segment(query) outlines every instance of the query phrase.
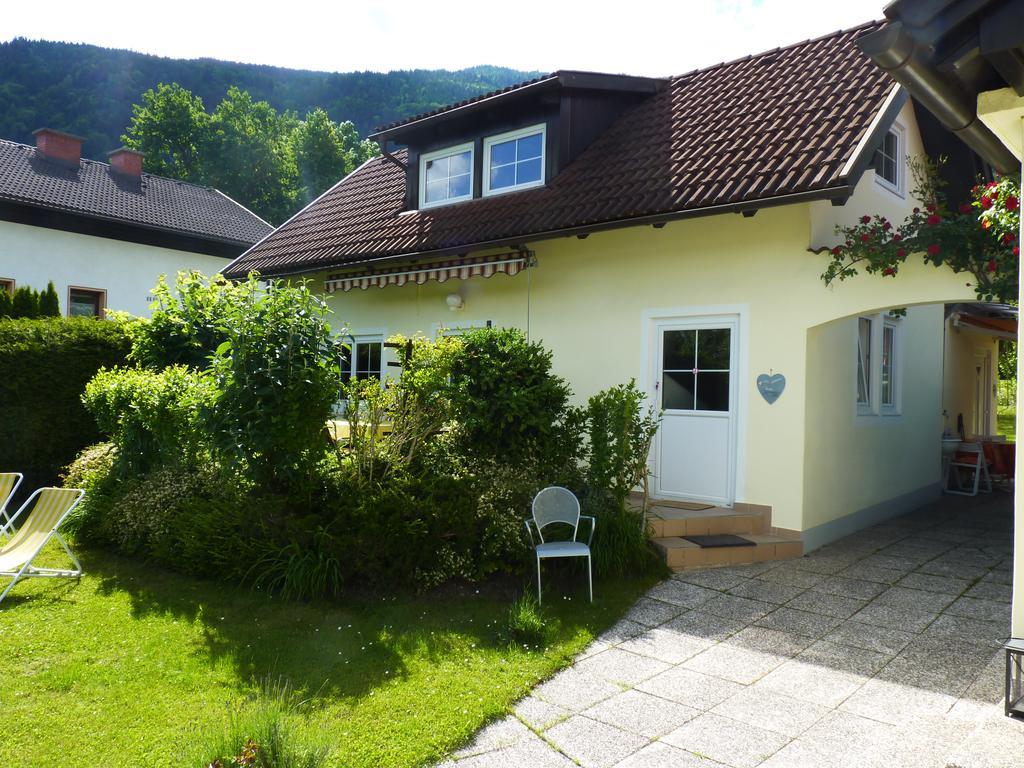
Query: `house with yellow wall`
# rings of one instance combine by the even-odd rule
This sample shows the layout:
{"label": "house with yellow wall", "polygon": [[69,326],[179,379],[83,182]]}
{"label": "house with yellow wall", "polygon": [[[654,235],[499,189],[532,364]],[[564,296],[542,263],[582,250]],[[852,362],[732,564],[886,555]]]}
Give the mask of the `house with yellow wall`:
{"label": "house with yellow wall", "polygon": [[[977,300],[963,276],[909,259],[896,280],[868,274],[827,286],[822,280],[838,225],[850,225],[869,212],[899,223],[917,204],[909,160],[924,155],[950,154],[956,183],[967,189],[987,168],[955,135],[942,128],[857,46],[858,38],[879,28],[875,23],[674,77],[655,78],[563,71],[384,127],[375,134],[383,154],[367,162],[231,264],[227,275],[307,278],[323,289],[351,344],[349,376],[385,376],[389,360],[388,335],[455,333],[480,326],[517,327],[553,351],[554,367],[582,401],[603,388],[634,379],[664,417],[651,455],[652,495],[666,505],[706,504],[722,510],[768,510],[779,557],[798,553],[936,499],[940,493],[945,371],[961,365],[947,346],[948,307]],[[663,547],[671,561],[674,536],[664,535]]]}

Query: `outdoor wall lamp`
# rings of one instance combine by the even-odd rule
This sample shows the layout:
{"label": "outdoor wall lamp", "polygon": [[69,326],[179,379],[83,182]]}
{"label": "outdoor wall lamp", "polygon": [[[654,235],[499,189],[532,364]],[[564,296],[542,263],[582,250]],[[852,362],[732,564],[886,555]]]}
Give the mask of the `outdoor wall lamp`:
{"label": "outdoor wall lamp", "polygon": [[460,294],[456,293],[451,293],[446,296],[446,302],[449,309],[454,312],[464,308],[464,301]]}

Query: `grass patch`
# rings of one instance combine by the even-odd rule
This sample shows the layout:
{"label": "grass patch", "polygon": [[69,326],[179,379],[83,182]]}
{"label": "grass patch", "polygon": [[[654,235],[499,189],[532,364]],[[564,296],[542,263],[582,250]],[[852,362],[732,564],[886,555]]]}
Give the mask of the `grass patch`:
{"label": "grass patch", "polygon": [[1016,407],[1012,406],[1008,408],[1000,406],[997,410],[997,433],[1005,436],[1008,442],[1015,442],[1015,431]]}
{"label": "grass patch", "polygon": [[[227,734],[233,745],[250,714],[256,723],[267,723],[267,710],[251,703],[266,695],[265,680],[282,681],[302,707],[278,706],[270,711],[275,727],[299,744],[323,744],[328,751],[324,765],[351,768],[418,766],[437,759],[463,743],[484,723],[507,712],[532,686],[569,662],[592,638],[619,617],[654,579],[630,577],[595,584],[596,603],[587,603],[585,574],[568,571],[545,600],[542,649],[509,641],[510,606],[515,595],[508,585],[446,590],[437,594],[353,600],[343,605],[286,603],[265,594],[175,575],[107,552],[85,551],[81,558],[86,574],[79,583],[42,579],[18,584],[0,607],[0,676],[5,719],[0,744],[0,765],[39,767],[67,764],[69,754],[77,766],[194,766],[196,744],[211,743],[210,734]],[[49,558],[61,561],[54,546]]]}

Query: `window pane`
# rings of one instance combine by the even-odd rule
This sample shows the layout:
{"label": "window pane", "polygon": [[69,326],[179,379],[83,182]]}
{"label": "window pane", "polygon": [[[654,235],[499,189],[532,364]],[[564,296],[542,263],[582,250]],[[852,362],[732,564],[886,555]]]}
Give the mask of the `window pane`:
{"label": "window pane", "polygon": [[539,133],[522,138],[518,140],[518,149],[517,160],[521,160],[541,157],[542,151],[542,147],[541,134]]}
{"label": "window pane", "polygon": [[516,158],[516,142],[513,140],[491,145],[490,150],[490,163],[492,168],[496,165],[510,164],[514,162]]}
{"label": "window pane", "polygon": [[664,372],[663,379],[662,408],[666,410],[692,410],[694,406],[694,381],[695,377],[692,372]]}
{"label": "window pane", "polygon": [[894,363],[895,329],[890,326],[883,329],[881,398],[883,405],[891,406],[895,404],[895,368]]}
{"label": "window pane", "polygon": [[697,375],[696,400],[696,410],[729,411],[729,373],[722,373],[718,372],[706,373],[702,372]]}
{"label": "window pane", "polygon": [[451,175],[468,174],[470,171],[470,152],[466,151],[449,157],[449,172]]}
{"label": "window pane", "polygon": [[696,366],[695,346],[696,342],[696,330],[672,330],[663,332],[663,370],[683,370],[692,371]]}
{"label": "window pane", "polygon": [[730,366],[730,340],[731,334],[729,329],[703,329],[698,332],[697,345],[698,349],[697,360],[697,367],[702,370],[711,369],[728,370]]}
{"label": "window pane", "polygon": [[100,314],[100,297],[98,293],[82,291],[71,291],[70,298],[69,315],[76,317],[98,317]]}
{"label": "window pane", "polygon": [[446,178],[438,181],[428,181],[426,185],[426,202],[435,202],[444,200],[447,196],[448,183]]}
{"label": "window pane", "polygon": [[515,165],[506,165],[495,168],[492,168],[490,175],[490,189],[501,189],[515,185]]}
{"label": "window pane", "polygon": [[541,178],[541,160],[537,158],[523,162],[517,163],[517,184],[524,184],[539,181]]}
{"label": "window pane", "polygon": [[470,174],[464,174],[462,175],[454,176],[450,179],[449,188],[449,198],[467,196],[470,194]]}
{"label": "window pane", "polygon": [[447,178],[449,171],[449,158],[446,157],[426,162],[426,178],[428,182],[441,180]]}
{"label": "window pane", "polygon": [[862,404],[870,404],[870,386],[872,321],[867,318],[858,318],[858,341],[857,370],[858,374],[857,383],[857,403]]}

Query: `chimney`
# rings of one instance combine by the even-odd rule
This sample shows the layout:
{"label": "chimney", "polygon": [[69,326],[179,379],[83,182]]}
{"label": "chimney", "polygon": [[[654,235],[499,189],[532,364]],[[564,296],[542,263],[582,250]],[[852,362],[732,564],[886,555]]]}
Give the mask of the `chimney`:
{"label": "chimney", "polygon": [[141,177],[144,154],[142,153],[125,147],[121,147],[107,154],[112,169],[120,174],[137,178]]}
{"label": "chimney", "polygon": [[84,139],[81,137],[47,128],[42,128],[32,132],[36,139],[36,148],[38,153],[51,160],[74,167],[79,167],[81,158],[81,150]]}

